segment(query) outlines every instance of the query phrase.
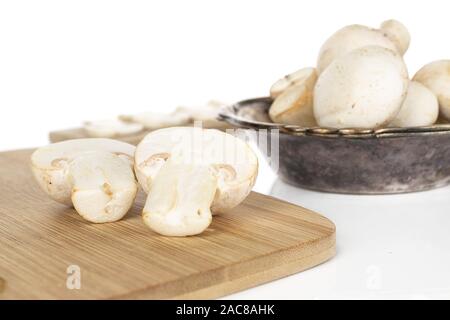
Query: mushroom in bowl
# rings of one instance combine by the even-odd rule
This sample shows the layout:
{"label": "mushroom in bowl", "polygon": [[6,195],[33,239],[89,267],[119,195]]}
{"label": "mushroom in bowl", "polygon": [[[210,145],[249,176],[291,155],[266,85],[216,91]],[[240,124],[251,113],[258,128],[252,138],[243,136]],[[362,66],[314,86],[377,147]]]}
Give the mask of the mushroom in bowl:
{"label": "mushroom in bowl", "polygon": [[[220,115],[224,120],[236,126],[257,129],[276,129],[279,134],[277,170],[281,179],[291,184],[311,189],[331,192],[361,194],[396,193],[418,191],[444,186],[450,183],[450,124],[445,124],[450,118],[450,60],[437,61],[424,66],[411,80],[403,56],[409,47],[410,34],[403,24],[395,20],[386,20],[378,30],[360,25],[350,25],[335,32],[321,47],[315,68],[303,68],[276,81],[270,89],[270,97],[242,101],[224,110]],[[268,141],[261,144],[263,153],[276,136],[269,134]],[[271,150],[270,158],[277,154]]]}
{"label": "mushroom in bowl", "polygon": [[438,124],[420,127],[368,129],[343,128],[339,129],[319,127],[305,127],[275,123],[270,120],[268,113],[273,101],[270,96],[242,101],[226,108],[220,114],[221,118],[234,126],[251,129],[265,129],[269,132],[267,144],[272,143],[271,134],[279,132],[279,150],[278,175],[283,181],[296,186],[314,190],[337,193],[358,194],[385,194],[421,191],[450,185],[450,124]]}

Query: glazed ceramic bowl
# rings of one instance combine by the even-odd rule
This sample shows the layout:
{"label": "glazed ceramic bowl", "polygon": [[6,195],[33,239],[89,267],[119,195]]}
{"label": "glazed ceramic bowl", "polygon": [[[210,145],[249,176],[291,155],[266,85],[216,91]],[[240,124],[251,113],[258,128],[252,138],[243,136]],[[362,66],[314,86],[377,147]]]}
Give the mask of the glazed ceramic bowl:
{"label": "glazed ceramic bowl", "polygon": [[[375,130],[359,129],[304,128],[296,126],[273,123],[268,116],[268,111],[272,102],[271,98],[264,97],[242,101],[224,109],[220,115],[221,119],[235,126],[256,129],[279,129],[279,163],[278,176],[287,183],[304,188],[327,192],[353,194],[386,194],[422,191],[445,186],[450,184],[450,124],[443,124],[426,127],[408,128],[388,128]],[[270,133],[268,141],[270,144]]]}

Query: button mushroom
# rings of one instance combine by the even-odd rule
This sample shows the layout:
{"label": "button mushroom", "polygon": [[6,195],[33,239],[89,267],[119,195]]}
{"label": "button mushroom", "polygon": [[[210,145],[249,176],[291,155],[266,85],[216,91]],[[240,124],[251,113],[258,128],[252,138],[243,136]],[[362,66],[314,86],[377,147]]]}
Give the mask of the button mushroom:
{"label": "button mushroom", "polygon": [[89,137],[98,138],[111,138],[124,136],[133,134],[141,132],[144,128],[143,124],[137,123],[132,123],[126,122],[116,119],[109,120],[91,121],[84,123],[84,129]]}
{"label": "button mushroom", "polygon": [[410,44],[410,35],[408,29],[400,22],[396,20],[391,19],[383,22],[380,26],[380,31],[382,32],[395,44],[398,51],[401,55],[404,55],[408,49]]}
{"label": "button mushroom", "polygon": [[303,68],[285,76],[277,81],[271,86],[270,91],[270,95],[272,98],[276,98],[289,87],[302,83],[311,84],[313,87],[317,78],[316,69],[314,68]]}
{"label": "button mushroom", "polygon": [[403,103],[399,113],[389,126],[394,127],[411,127],[426,126],[434,124],[437,121],[439,113],[439,106],[437,98],[428,88],[417,82],[411,81],[409,85],[407,96]]}
{"label": "button mushroom", "polygon": [[137,147],[135,157],[135,169],[139,182],[148,196],[143,212],[144,222],[153,230],[163,235],[170,236],[186,236],[199,234],[205,230],[211,222],[213,214],[226,211],[236,206],[244,200],[250,192],[255,182],[258,169],[258,162],[255,154],[245,142],[229,134],[214,129],[188,128],[179,127],[157,130],[147,135]]}
{"label": "button mushroom", "polygon": [[84,219],[96,223],[112,222],[121,219],[129,210],[133,204],[138,189],[133,170],[133,158],[135,147],[125,143],[108,139],[97,139],[93,138],[70,140],[53,144],[36,150],[32,155],[31,159],[33,173],[40,186],[50,197],[59,202],[68,205],[73,205],[76,210]]}
{"label": "button mushroom", "polygon": [[122,115],[118,118],[128,123],[133,123],[140,124],[150,131],[169,127],[184,126],[195,122],[201,121],[203,127],[209,128],[224,129],[229,128],[229,126],[226,122],[218,120],[219,111],[225,106],[225,104],[217,101],[211,100],[206,105],[199,107],[178,107],[173,112],[165,114],[163,113],[147,112],[131,115]]}
{"label": "button mushroom", "polygon": [[378,46],[395,51],[403,55],[409,45],[409,32],[401,23],[394,20],[385,21],[381,26],[381,30],[374,29],[361,25],[353,25],[347,26],[339,30],[328,39],[323,45],[320,50],[317,65],[317,70],[320,75],[335,59],[339,58],[356,49],[368,46]]}
{"label": "button mushroom", "polygon": [[[313,106],[313,92],[315,84],[317,80],[317,75],[315,69],[309,67],[308,72],[304,69],[302,78],[298,77],[290,83],[295,83],[294,85],[290,85],[280,94],[277,97],[271,106],[269,111],[269,115],[272,121],[279,123],[303,126],[304,127],[312,127],[317,125],[314,115]],[[280,83],[279,87],[280,91],[282,86]]]}
{"label": "button mushroom", "polygon": [[230,127],[226,122],[218,120],[218,116],[221,109],[226,106],[226,104],[215,100],[210,100],[206,105],[198,107],[187,107],[181,106],[176,109],[174,113],[180,116],[184,115],[185,116],[190,119],[190,123],[198,122],[202,122],[202,127],[206,128],[225,129]]}
{"label": "button mushroom", "polygon": [[374,46],[370,46],[355,50],[336,60],[319,76],[314,93],[314,111],[317,122],[320,126],[338,128],[354,127],[359,128],[376,128],[390,123],[398,114],[407,92],[409,81],[406,67],[400,55],[391,50]]}
{"label": "button mushroom", "polygon": [[174,111],[176,112],[164,114],[165,113],[145,112],[132,115],[123,115],[119,116],[120,120],[131,123],[137,123],[142,125],[148,130],[155,130],[168,127],[177,126],[181,126],[186,124],[190,122],[190,117],[186,114]]}
{"label": "button mushroom", "polygon": [[417,72],[413,79],[413,80],[421,83],[433,92],[437,96],[439,103],[440,109],[440,113],[441,117],[447,120],[450,120],[450,60],[439,60],[426,65]]}

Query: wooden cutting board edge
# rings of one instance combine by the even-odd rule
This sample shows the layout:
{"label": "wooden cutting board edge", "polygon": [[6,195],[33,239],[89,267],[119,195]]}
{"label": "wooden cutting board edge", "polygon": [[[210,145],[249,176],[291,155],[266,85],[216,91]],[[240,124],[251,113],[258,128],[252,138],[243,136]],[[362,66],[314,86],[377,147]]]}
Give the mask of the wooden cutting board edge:
{"label": "wooden cutting board edge", "polygon": [[[219,298],[283,278],[290,276],[315,267],[324,263],[332,259],[336,254],[336,228],[334,223],[324,216],[317,214],[332,230],[327,236],[315,240],[308,243],[304,243],[266,256],[240,263],[230,270],[230,266],[209,272],[211,278],[216,278],[220,275],[216,281],[206,281],[204,288],[201,285],[205,280],[205,274],[198,274],[188,278],[184,278],[181,284],[179,279],[165,284],[156,290],[151,290],[152,288],[147,288],[132,292],[122,295],[108,298],[111,299],[162,299],[183,300],[214,299]],[[257,265],[257,266],[266,265],[274,260],[280,263],[268,268],[263,268],[255,272],[244,274],[249,267]],[[271,196],[259,194],[252,192],[252,194],[275,200],[290,205],[294,205],[290,203]],[[309,251],[305,252],[299,249],[307,245],[310,246]],[[229,273],[242,274],[242,276],[231,278]],[[179,294],[180,286],[186,288],[185,293]],[[158,291],[157,295],[152,294],[151,291]],[[191,289],[197,287],[200,282],[200,288]],[[212,286],[211,282],[218,282]]]}
{"label": "wooden cutting board edge", "polygon": [[[156,286],[148,286],[121,294],[103,297],[107,299],[209,299],[221,297],[306,270],[316,266],[332,258],[336,252],[336,229],[334,223],[325,217],[307,210],[309,213],[304,217],[306,225],[312,225],[319,224],[327,230],[324,236],[310,241],[293,245],[274,252],[270,252],[265,255],[252,257],[239,263],[223,266],[210,270],[167,282]],[[297,206],[270,196],[253,193],[253,203],[259,203],[264,199],[275,201],[293,208]],[[23,152],[10,152],[4,153],[1,155],[11,159],[22,159],[24,153],[28,153],[32,150],[20,150]],[[0,277],[0,292],[2,286]]]}
{"label": "wooden cutting board edge", "polygon": [[[231,294],[254,288],[261,285],[290,276],[315,267],[328,261],[334,257],[336,253],[335,237],[335,233],[325,239],[321,239],[330,246],[319,252],[308,256],[293,260],[288,263],[283,263],[268,269],[255,273],[250,274],[236,279],[226,281],[210,286],[171,297],[172,300],[199,300],[220,298]],[[144,289],[143,291],[133,292],[123,296],[111,298],[113,299],[165,299],[151,296]]]}

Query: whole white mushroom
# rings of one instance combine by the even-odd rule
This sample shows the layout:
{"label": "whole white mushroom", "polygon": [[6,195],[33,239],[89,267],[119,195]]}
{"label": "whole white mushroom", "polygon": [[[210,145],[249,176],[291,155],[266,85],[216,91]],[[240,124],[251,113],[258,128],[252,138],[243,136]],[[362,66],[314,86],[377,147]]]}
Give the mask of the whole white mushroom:
{"label": "whole white mushroom", "polygon": [[321,47],[317,63],[317,70],[320,75],[335,59],[339,58],[356,49],[368,46],[378,46],[395,51],[402,55],[405,53],[409,45],[409,31],[399,22],[392,19],[382,23],[381,29],[375,29],[360,25],[349,25],[339,30],[330,37],[326,41]]}
{"label": "whole white mushroom", "polygon": [[391,19],[383,22],[380,26],[380,31],[386,34],[387,37],[392,41],[393,41],[396,46],[398,51],[401,55],[405,54],[409,47],[411,38],[408,30],[405,25],[400,22],[396,20]]}
{"label": "whole white mushroom", "polygon": [[392,50],[376,46],[370,46],[357,49],[334,61],[319,77],[314,90],[314,114],[319,126],[338,128],[376,128],[389,124],[397,115],[406,96],[409,82],[407,69],[401,56]]}
{"label": "whole white mushroom", "polygon": [[413,78],[413,80],[421,83],[433,92],[437,97],[439,102],[440,112],[441,117],[448,121],[450,118],[450,60],[440,60],[428,64],[421,68],[416,74]]}
{"label": "whole white mushroom", "polygon": [[411,127],[428,126],[433,124],[437,121],[439,113],[439,106],[437,98],[435,94],[423,85],[412,80],[409,85],[408,92],[405,100],[403,103],[400,111],[394,120],[390,124],[391,127]]}

